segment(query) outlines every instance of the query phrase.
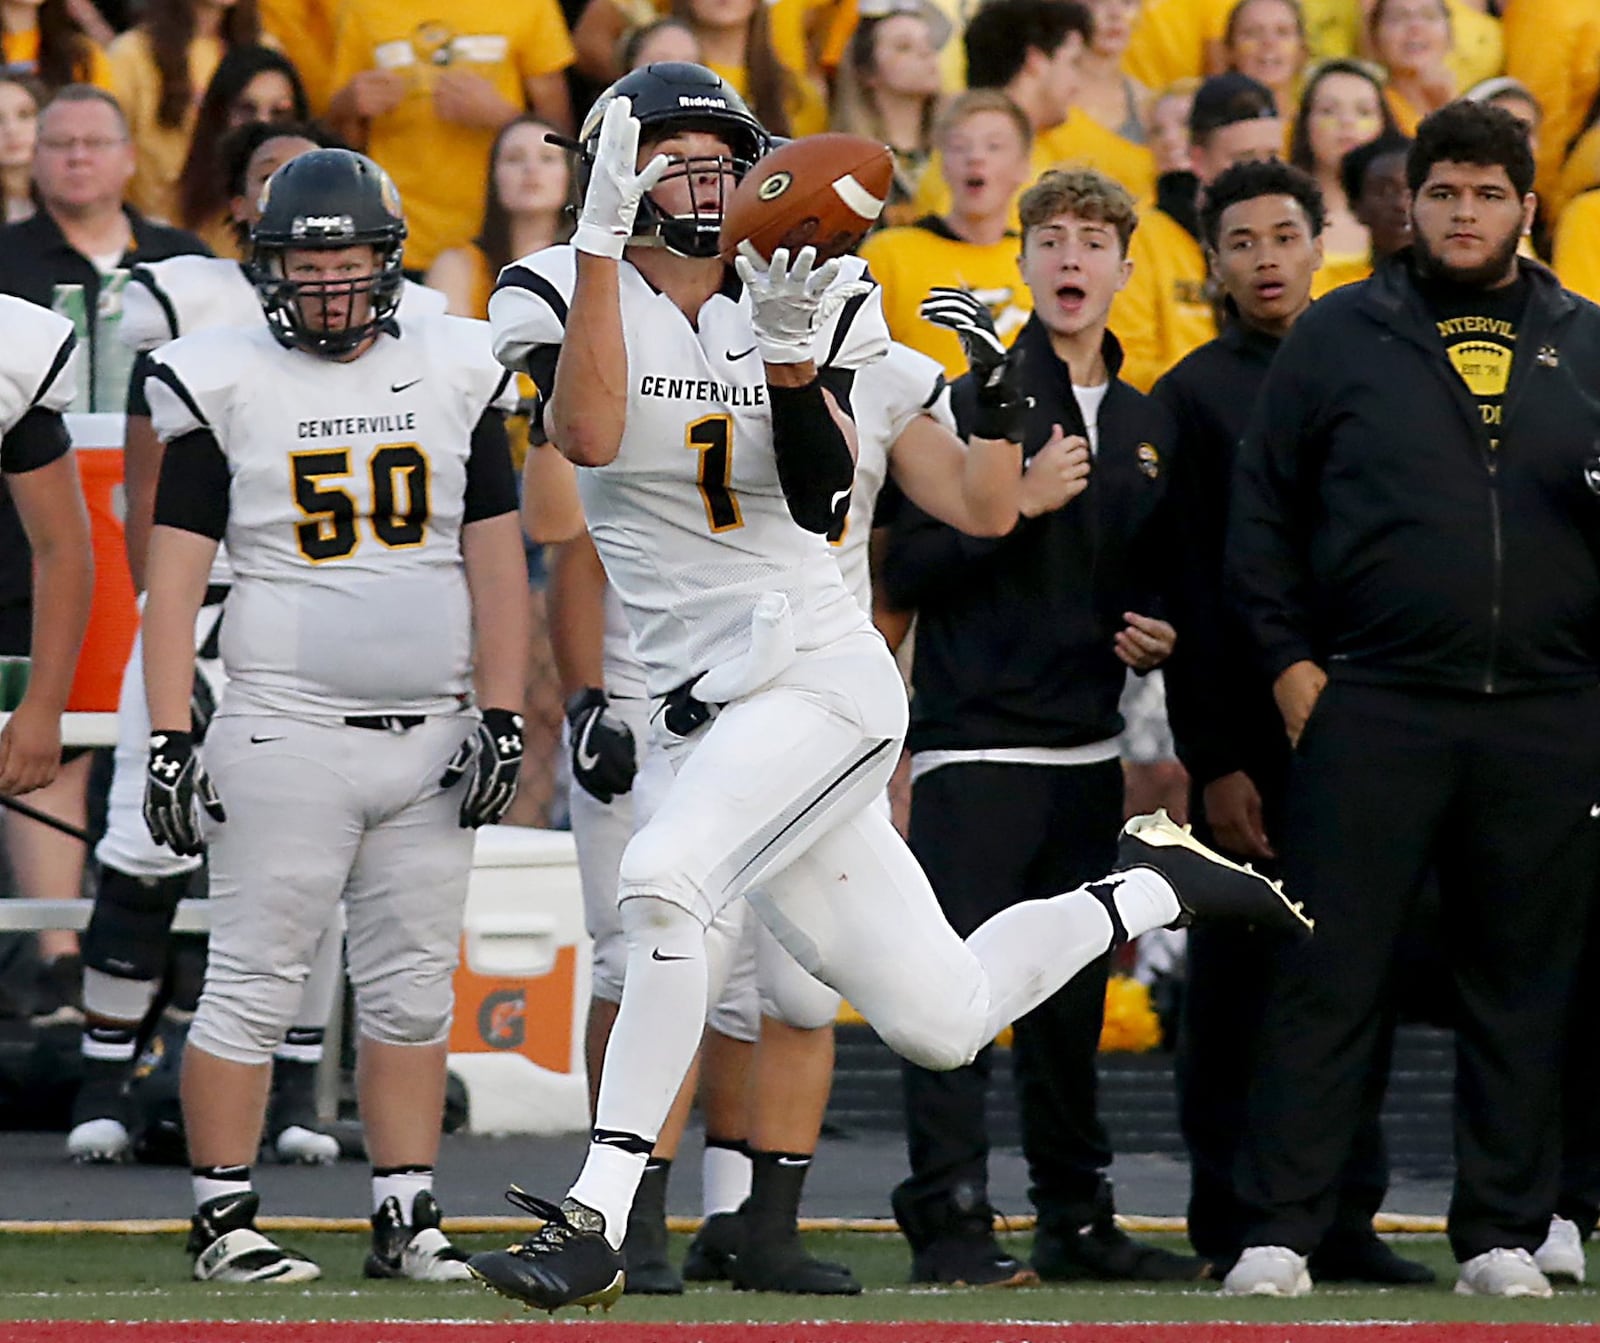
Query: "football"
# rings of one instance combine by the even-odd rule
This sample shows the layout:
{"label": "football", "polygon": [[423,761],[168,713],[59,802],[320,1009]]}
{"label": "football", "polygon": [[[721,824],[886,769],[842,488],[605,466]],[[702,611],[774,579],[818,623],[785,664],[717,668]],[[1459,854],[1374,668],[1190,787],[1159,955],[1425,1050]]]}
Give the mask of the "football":
{"label": "football", "polygon": [[744,241],[768,261],[778,248],[788,248],[791,256],[807,245],[815,246],[819,262],[850,253],[877,221],[890,193],[895,165],[889,148],[865,136],[828,132],[791,141],[763,157],[738,185],[724,213],[720,238],[722,259],[731,261]]}

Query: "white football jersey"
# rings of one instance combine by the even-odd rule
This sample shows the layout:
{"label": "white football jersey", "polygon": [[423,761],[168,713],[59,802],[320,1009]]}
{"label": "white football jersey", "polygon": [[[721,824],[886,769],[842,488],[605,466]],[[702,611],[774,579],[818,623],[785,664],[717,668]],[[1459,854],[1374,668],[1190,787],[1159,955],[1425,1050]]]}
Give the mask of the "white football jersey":
{"label": "white football jersey", "polygon": [[0,296],[0,438],[11,431],[27,412],[36,408],[60,412],[72,403],[76,395],[78,352],[72,321],[50,310],[11,296]]}
{"label": "white football jersey", "polygon": [[925,412],[955,433],[955,423],[942,367],[928,356],[894,341],[884,359],[862,370],[855,379],[850,398],[859,444],[850,510],[843,533],[834,544],[835,557],[847,586],[865,613],[871,614],[870,538],[877,502],[887,478],[891,448],[911,421]]}
{"label": "white football jersey", "polygon": [[605,689],[612,697],[646,698],[648,694],[644,668],[634,650],[632,634],[624,608],[614,586],[608,583],[605,590],[604,608],[603,676]]}
{"label": "white football jersey", "polygon": [[[663,694],[698,674],[739,658],[749,647],[753,613],[764,593],[780,593],[789,602],[797,651],[822,647],[867,623],[845,585],[825,539],[795,524],[778,481],[763,363],[757,354],[747,297],[734,281],[706,302],[693,326],[671,299],[652,288],[632,265],[620,265],[622,319],[629,377],[623,436],[616,459],[603,467],[578,469],[579,489],[591,534],[625,610],[651,695]],[[509,266],[488,305],[496,353],[509,367],[523,368],[531,351],[560,345],[575,280],[575,250],[558,245]],[[818,334],[815,359],[821,367],[855,369],[882,357],[888,342],[877,287],[843,306]],[[840,279],[858,276],[865,267],[853,258]]]}
{"label": "white football jersey", "polygon": [[280,346],[265,324],[186,336],[153,353],[146,387],[156,431],[164,443],[197,429],[210,429],[226,458],[231,480],[226,537],[235,577],[222,629],[221,652],[230,679],[221,713],[279,712],[304,716],[454,712],[470,693],[471,651],[470,604],[460,546],[471,435],[485,409],[511,410],[516,400],[513,378],[492,359],[485,323],[437,315],[405,322],[398,338],[384,335],[359,359],[344,364]]}
{"label": "white football jersey", "polygon": [[[118,328],[120,339],[138,351],[148,351],[196,331],[224,327],[243,328],[266,323],[260,300],[243,266],[236,261],[208,256],[184,255],[134,267],[124,292],[122,317]],[[444,294],[406,280],[397,314],[399,319],[444,313],[446,302]]]}

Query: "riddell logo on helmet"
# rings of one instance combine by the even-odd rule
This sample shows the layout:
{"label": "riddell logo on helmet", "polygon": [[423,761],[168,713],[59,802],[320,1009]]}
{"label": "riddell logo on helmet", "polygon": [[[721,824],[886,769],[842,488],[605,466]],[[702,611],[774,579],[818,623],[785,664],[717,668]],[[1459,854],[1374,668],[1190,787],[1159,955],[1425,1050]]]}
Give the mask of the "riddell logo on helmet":
{"label": "riddell logo on helmet", "polygon": [[701,107],[726,108],[727,104],[725,98],[710,96],[697,96],[679,95],[678,100],[680,107]]}
{"label": "riddell logo on helmet", "polygon": [[292,232],[294,237],[303,237],[313,233],[325,235],[330,234],[350,234],[354,232],[353,221],[350,215],[306,216],[297,217],[293,222]]}

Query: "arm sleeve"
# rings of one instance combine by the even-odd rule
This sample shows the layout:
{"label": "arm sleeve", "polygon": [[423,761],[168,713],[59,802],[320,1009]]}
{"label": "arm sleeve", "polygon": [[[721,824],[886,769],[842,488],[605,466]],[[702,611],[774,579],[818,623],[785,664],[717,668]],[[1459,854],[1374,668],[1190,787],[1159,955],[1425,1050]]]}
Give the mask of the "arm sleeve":
{"label": "arm sleeve", "polygon": [[1271,367],[1243,441],[1233,479],[1227,543],[1226,582],[1256,648],[1264,674],[1273,679],[1294,662],[1317,659],[1312,630],[1312,576],[1308,552],[1315,525],[1316,493],[1324,453],[1317,406],[1322,399],[1313,380],[1319,361],[1325,366],[1329,355],[1313,347],[1321,332],[1297,325]]}
{"label": "arm sleeve", "polygon": [[0,441],[0,470],[9,475],[23,474],[48,465],[66,454],[72,445],[60,413],[35,406],[26,413]]}
{"label": "arm sleeve", "polygon": [[224,538],[228,520],[231,479],[227,461],[214,435],[208,429],[196,429],[170,440],[163,455],[154,509],[154,524],[195,533],[220,542]]}
{"label": "arm sleeve", "polygon": [[767,391],[772,412],[774,451],[779,481],[792,518],[806,531],[830,536],[848,514],[855,462],[848,443],[825,403],[820,378],[800,388],[769,387]]}
{"label": "arm sleeve", "polygon": [[499,410],[491,408],[484,412],[474,429],[467,463],[463,525],[517,511],[519,506],[516,477],[512,464],[504,418]]}

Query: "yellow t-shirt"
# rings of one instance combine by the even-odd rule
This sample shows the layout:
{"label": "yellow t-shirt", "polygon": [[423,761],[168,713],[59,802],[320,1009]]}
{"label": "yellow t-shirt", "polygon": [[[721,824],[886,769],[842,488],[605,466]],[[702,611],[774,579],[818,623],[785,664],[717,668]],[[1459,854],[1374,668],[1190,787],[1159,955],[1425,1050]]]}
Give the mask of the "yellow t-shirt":
{"label": "yellow t-shirt", "polygon": [[324,115],[333,92],[332,75],[337,0],[258,0],[262,29],[276,41],[299,71],[314,115]]}
{"label": "yellow t-shirt", "polygon": [[[1031,151],[1029,186],[1048,170],[1070,166],[1091,166],[1119,181],[1139,203],[1153,197],[1156,175],[1153,155],[1145,147],[1136,145],[1102,126],[1085,112],[1075,109],[1064,123],[1035,137]],[[921,174],[913,206],[916,217],[947,214],[952,200],[941,168],[941,155],[935,149]],[[1012,228],[1020,228],[1013,200],[1010,220]]]}
{"label": "yellow t-shirt", "polygon": [[1322,266],[1314,273],[1311,291],[1312,300],[1318,299],[1335,289],[1368,278],[1372,273],[1370,253],[1362,252],[1351,254],[1326,254]]}
{"label": "yellow t-shirt", "polygon": [[402,196],[409,221],[405,265],[424,270],[443,249],[464,244],[479,228],[487,164],[496,131],[441,121],[433,112],[432,90],[441,71],[459,67],[487,80],[502,98],[520,107],[526,104],[525,80],[565,70],[575,55],[562,13],[554,0],[524,0],[511,6],[494,0],[456,0],[445,10],[427,0],[346,0],[340,12],[331,83],[338,92],[360,71],[379,67],[405,75],[410,87],[400,104],[370,125],[368,152],[391,174]]}
{"label": "yellow t-shirt", "polygon": [[949,379],[961,376],[969,368],[955,333],[921,319],[917,309],[934,286],[967,287],[988,305],[1001,338],[1009,345],[1032,312],[1032,295],[1022,281],[1018,263],[1020,240],[1013,234],[992,245],[977,245],[956,239],[936,220],[915,225],[885,230],[870,237],[859,250],[883,290],[883,311],[891,335],[898,341],[920,351],[942,364]]}
{"label": "yellow t-shirt", "polygon": [[1538,154],[1538,190],[1548,201],[1569,143],[1581,128],[1585,114],[1600,91],[1600,5],[1593,0],[1512,0],[1503,19],[1507,72],[1527,85],[1539,100],[1545,114]]}
{"label": "yellow t-shirt", "polygon": [[[924,0],[944,19],[943,32],[935,34],[935,40],[944,39],[938,50],[941,85],[945,93],[954,94],[966,88],[966,70],[965,49],[962,37],[969,19],[978,7],[979,0]],[[859,0],[838,0],[823,45],[820,64],[831,74],[843,62],[848,45],[859,22]]]}
{"label": "yellow t-shirt", "polygon": [[1122,62],[1123,70],[1147,87],[1157,92],[1180,80],[1202,77],[1206,72],[1208,44],[1220,42],[1226,30],[1227,18],[1237,0],[1149,0],[1137,23]]}
{"label": "yellow t-shirt", "polygon": [[1120,377],[1147,392],[1158,378],[1189,352],[1217,336],[1216,318],[1206,291],[1208,268],[1200,243],[1166,212],[1153,208],[1142,213],[1128,253],[1134,267],[1128,283],[1113,301],[1108,324],[1121,342],[1126,359]]}
{"label": "yellow t-shirt", "polygon": [[[0,63],[14,72],[37,74],[36,65],[38,59],[39,39],[38,30],[0,33]],[[113,91],[111,66],[105,52],[95,43],[87,42],[87,60],[75,73],[76,82],[88,83],[107,91]]]}
{"label": "yellow t-shirt", "polygon": [[1570,202],[1558,221],[1554,235],[1553,269],[1563,285],[1593,302],[1600,303],[1600,189],[1588,191]]}
{"label": "yellow t-shirt", "polygon": [[126,197],[143,214],[162,222],[175,222],[177,214],[177,182],[188,154],[196,110],[226,48],[219,37],[197,37],[191,41],[188,53],[192,100],[181,127],[165,127],[157,121],[162,85],[147,34],[141,27],[120,34],[108,48],[113,90],[127,117],[136,157],[136,169]]}

